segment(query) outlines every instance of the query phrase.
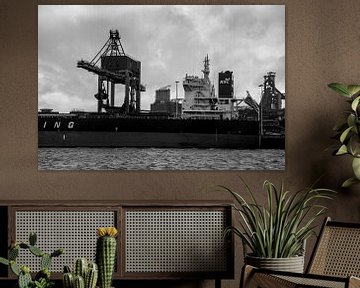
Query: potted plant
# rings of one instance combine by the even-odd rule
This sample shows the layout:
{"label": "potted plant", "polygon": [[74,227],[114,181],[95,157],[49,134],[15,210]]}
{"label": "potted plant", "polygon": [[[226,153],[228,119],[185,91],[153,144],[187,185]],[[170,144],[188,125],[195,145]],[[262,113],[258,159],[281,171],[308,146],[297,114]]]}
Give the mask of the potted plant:
{"label": "potted plant", "polygon": [[77,287],[84,288],[95,288],[97,283],[98,275],[98,269],[97,264],[93,262],[89,262],[86,258],[77,258],[75,262],[74,261],[73,272],[69,266],[64,266],[64,272],[62,278],[63,288],[73,288]]}
{"label": "potted plant", "polygon": [[[8,259],[0,257],[0,263],[5,265],[10,266],[11,271],[18,277],[18,288],[49,288],[54,286],[54,282],[51,281],[50,278],[51,273],[49,269],[53,258],[62,255],[64,251],[63,249],[58,249],[50,253],[46,253],[41,250],[36,244],[37,240],[37,235],[34,233],[30,233],[29,239],[29,243],[21,242],[18,243],[12,242],[8,252]],[[16,261],[19,255],[20,249],[28,250],[33,255],[40,258],[40,264],[41,270],[36,274],[33,280],[30,272],[30,268],[25,265],[19,265]]]}
{"label": "potted plant", "polygon": [[96,263],[90,262],[85,258],[79,258],[75,260],[73,272],[69,266],[64,266],[64,271],[62,280],[64,288],[95,288],[98,282],[98,288],[112,288],[111,284],[116,260],[116,249],[117,243],[116,239],[118,232],[115,227],[99,227],[96,232],[98,237],[96,247]]}
{"label": "potted plant", "polygon": [[116,258],[116,249],[117,243],[116,239],[118,232],[115,227],[101,227],[97,229],[97,236],[98,236],[96,248],[96,261],[98,266],[99,272],[99,288],[111,288],[112,276],[114,271],[114,267]]}
{"label": "potted plant", "polygon": [[247,201],[243,196],[226,187],[220,186],[231,194],[234,198],[236,202],[233,207],[240,217],[239,227],[232,226],[226,229],[226,233],[231,232],[240,237],[246,250],[250,250],[250,253],[244,255],[245,263],[256,267],[274,270],[297,272],[303,273],[304,261],[304,248],[305,242],[314,232],[316,219],[323,214],[326,208],[322,205],[318,205],[318,200],[325,199],[331,199],[331,195],[334,191],[326,189],[305,188],[295,193],[291,193],[285,190],[283,184],[279,189],[267,179],[264,183],[264,188],[267,194],[267,202],[265,206],[259,203],[254,194],[244,181],[245,189],[251,201]]}
{"label": "potted plant", "polygon": [[360,183],[360,137],[359,117],[360,109],[359,105],[360,99],[360,85],[346,85],[339,83],[332,83],[328,85],[328,86],[339,94],[347,98],[347,102],[350,104],[351,108],[348,112],[346,122],[336,126],[334,129],[338,134],[337,134],[340,144],[334,153],[336,155],[350,155],[352,158],[352,167],[354,176],[350,178],[343,182],[342,187],[348,187],[354,184]]}

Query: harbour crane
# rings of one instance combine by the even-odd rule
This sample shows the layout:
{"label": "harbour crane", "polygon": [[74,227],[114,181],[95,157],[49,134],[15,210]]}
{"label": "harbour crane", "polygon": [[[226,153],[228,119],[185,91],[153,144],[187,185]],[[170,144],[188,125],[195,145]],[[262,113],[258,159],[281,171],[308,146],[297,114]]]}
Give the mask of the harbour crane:
{"label": "harbour crane", "polygon": [[[91,61],[79,60],[76,67],[81,68],[98,75],[98,92],[94,95],[98,102],[98,112],[100,113],[104,109],[109,112],[120,112],[126,114],[133,112],[140,113],[140,92],[145,92],[145,86],[140,83],[141,79],[141,62],[134,59],[128,55],[126,55],[120,40],[119,30],[110,30],[110,34],[109,38],[100,50]],[[125,85],[125,91],[124,104],[120,107],[115,107],[115,84],[120,84]],[[109,100],[109,91],[110,93],[110,103]]]}

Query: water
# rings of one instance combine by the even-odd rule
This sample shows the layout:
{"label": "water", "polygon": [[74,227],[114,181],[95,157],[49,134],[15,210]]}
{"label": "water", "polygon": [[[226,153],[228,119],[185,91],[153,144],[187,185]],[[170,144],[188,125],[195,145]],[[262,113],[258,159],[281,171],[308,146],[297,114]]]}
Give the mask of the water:
{"label": "water", "polygon": [[226,149],[199,149],[191,148],[187,149],[157,148],[38,148],[38,168],[41,170],[281,170],[285,169],[285,150],[264,149],[250,150]]}

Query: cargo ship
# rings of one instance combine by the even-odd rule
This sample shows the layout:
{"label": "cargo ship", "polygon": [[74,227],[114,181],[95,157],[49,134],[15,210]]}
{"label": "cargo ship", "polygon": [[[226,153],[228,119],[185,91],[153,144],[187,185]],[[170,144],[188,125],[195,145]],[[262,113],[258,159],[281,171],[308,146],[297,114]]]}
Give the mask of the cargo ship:
{"label": "cargo ship", "polygon": [[[98,103],[96,112],[73,111],[68,113],[61,113],[48,109],[41,109],[38,113],[38,147],[140,147],[191,148],[222,148],[245,149],[270,148],[284,149],[285,143],[285,115],[284,110],[281,106],[281,100],[285,98],[284,94],[277,90],[275,86],[275,73],[271,72],[264,76],[263,99],[259,105],[249,94],[243,99],[237,99],[233,94],[233,85],[232,72],[228,71],[219,74],[219,95],[215,96],[215,89],[209,78],[210,71],[209,56],[205,57],[202,77],[186,75],[183,81],[184,99],[175,99],[175,113],[168,111],[144,111],[140,109],[141,92],[145,91],[145,86],[141,84],[141,62],[125,54],[121,44],[118,30],[110,30],[110,37],[95,58],[90,61],[79,60],[76,66],[98,75],[98,90],[95,96]],[[115,106],[115,88],[117,84],[125,85],[125,93],[123,105],[119,107]],[[239,108],[238,103],[247,103],[247,107]]]}

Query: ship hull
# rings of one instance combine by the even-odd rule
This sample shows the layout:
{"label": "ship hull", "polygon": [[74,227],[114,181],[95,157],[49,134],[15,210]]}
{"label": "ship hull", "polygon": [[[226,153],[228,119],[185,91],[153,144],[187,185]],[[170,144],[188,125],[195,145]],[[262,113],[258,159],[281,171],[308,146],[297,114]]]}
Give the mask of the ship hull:
{"label": "ship hull", "polygon": [[146,117],[112,118],[107,116],[91,115],[85,117],[75,116],[63,116],[59,115],[47,116],[39,115],[38,122],[38,147],[148,147],[171,148],[216,148],[249,149],[265,148],[284,149],[284,138],[280,137],[273,137],[265,139],[259,139],[259,123],[255,121],[217,120],[195,120],[165,119],[150,117]]}
{"label": "ship hull", "polygon": [[255,135],[242,135],[220,134],[185,133],[172,133],[150,132],[103,132],[81,131],[39,131],[38,142],[38,147],[148,147],[171,148],[241,148],[248,149],[257,148],[259,144],[259,138]]}

